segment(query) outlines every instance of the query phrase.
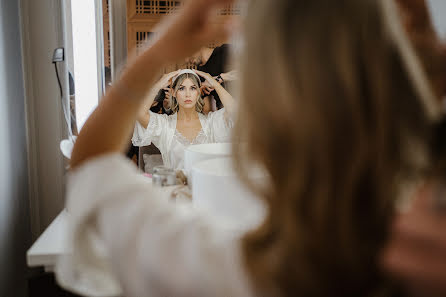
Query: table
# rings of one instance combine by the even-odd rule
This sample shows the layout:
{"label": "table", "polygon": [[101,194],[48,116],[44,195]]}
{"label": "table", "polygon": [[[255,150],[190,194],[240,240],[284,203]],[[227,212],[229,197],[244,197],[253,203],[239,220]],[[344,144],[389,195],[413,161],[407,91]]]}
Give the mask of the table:
{"label": "table", "polygon": [[[58,257],[66,253],[67,251],[67,235],[68,213],[66,209],[63,209],[60,213],[46,229],[27,252],[27,265],[30,267],[44,267],[45,271],[50,272],[54,272],[54,267]],[[166,191],[172,191],[173,187],[165,187]],[[150,177],[146,180],[151,183],[152,181]]]}
{"label": "table", "polygon": [[53,272],[58,257],[66,251],[66,240],[67,220],[68,212],[64,209],[46,229],[27,252],[27,265],[30,267],[34,267],[43,266],[47,272]]}

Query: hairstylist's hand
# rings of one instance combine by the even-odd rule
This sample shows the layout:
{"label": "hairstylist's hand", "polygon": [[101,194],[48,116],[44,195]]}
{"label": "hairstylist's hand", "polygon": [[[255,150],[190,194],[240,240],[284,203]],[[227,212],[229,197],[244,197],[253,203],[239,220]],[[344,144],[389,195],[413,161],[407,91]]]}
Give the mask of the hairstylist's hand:
{"label": "hairstylist's hand", "polygon": [[230,81],[234,81],[239,79],[238,72],[237,70],[233,70],[225,73],[221,73],[220,75],[221,77],[225,82]]}
{"label": "hairstylist's hand", "polygon": [[[384,251],[382,259],[385,270],[389,272],[396,277],[402,280],[409,290],[416,296],[446,296],[446,210],[445,206],[446,198],[446,190],[440,191],[438,186],[431,184],[424,187],[420,192],[414,204],[411,208],[409,212],[399,215],[395,221],[392,231],[390,242]],[[432,198],[437,196],[437,201]]]}
{"label": "hairstylist's hand", "polygon": [[[141,110],[146,112],[149,106],[153,106],[154,102],[153,101],[156,97],[159,91],[162,89],[165,91],[167,98],[167,94],[170,94],[170,86],[172,82],[172,80],[179,72],[179,70],[178,70],[163,75],[153,86],[151,90],[147,96],[146,97],[144,105]],[[155,106],[158,103],[156,102]]]}
{"label": "hairstylist's hand", "polygon": [[163,59],[170,61],[182,61],[196,53],[201,48],[212,42],[226,40],[229,36],[232,26],[228,23],[221,23],[217,24],[211,21],[216,15],[216,9],[220,8],[224,5],[231,4],[235,0],[187,0],[181,12],[162,23],[154,40],[149,41],[153,48],[159,49],[159,53]]}
{"label": "hairstylist's hand", "polygon": [[208,81],[204,81],[202,84],[201,90],[204,95],[209,95],[214,89]]}
{"label": "hairstylist's hand", "polygon": [[164,100],[170,100],[172,93],[172,89],[170,88],[166,88],[162,89],[165,91],[165,96]]}

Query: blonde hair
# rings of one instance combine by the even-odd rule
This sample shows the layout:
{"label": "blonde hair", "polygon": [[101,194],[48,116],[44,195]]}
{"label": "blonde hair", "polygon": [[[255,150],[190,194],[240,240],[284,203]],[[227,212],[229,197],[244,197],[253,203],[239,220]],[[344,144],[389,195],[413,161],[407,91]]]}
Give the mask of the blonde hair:
{"label": "blonde hair", "polygon": [[[426,143],[431,131],[431,120],[435,115],[429,84],[409,44],[405,44],[404,53],[382,9],[381,2],[376,0],[305,1],[293,0],[251,0],[246,21],[244,52],[241,59],[240,110],[249,112],[239,113],[235,126],[234,165],[243,181],[265,201],[269,208],[269,214],[261,226],[244,237],[243,248],[246,265],[260,296],[375,296],[387,287],[378,265],[378,253],[385,243],[401,183],[410,180],[428,166]],[[249,165],[253,162],[264,167],[270,178],[270,184],[262,188],[248,180]],[[252,75],[252,73],[268,73],[268,75]],[[411,59],[409,67],[406,60],[409,55]]]}
{"label": "blonde hair", "polygon": [[[175,80],[172,86],[173,91],[174,89],[174,94],[176,94],[179,88],[184,81],[184,80],[189,79],[192,81],[195,86],[199,89],[200,83],[198,78],[194,75],[188,73],[184,73],[184,74],[179,75]],[[195,110],[198,112],[202,112],[204,104],[204,100],[201,97],[200,91],[198,89],[198,97],[197,102],[195,106]],[[175,96],[171,95],[171,101],[170,108],[174,113],[178,112],[179,108],[179,105],[177,100]]]}

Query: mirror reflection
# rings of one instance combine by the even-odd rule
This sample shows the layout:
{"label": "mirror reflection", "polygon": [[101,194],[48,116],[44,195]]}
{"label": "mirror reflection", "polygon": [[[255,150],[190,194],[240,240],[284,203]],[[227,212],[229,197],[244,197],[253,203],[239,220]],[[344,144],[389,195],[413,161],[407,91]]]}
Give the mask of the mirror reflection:
{"label": "mirror reflection", "polygon": [[[232,46],[231,39],[223,42],[212,42],[182,62],[166,66],[161,77],[147,96],[146,103],[140,113],[127,154],[144,172],[151,174],[156,166],[163,165],[178,171],[184,169],[184,159],[185,149],[192,145],[229,142],[233,120],[230,115],[234,108],[233,86],[238,77],[238,73],[231,58]],[[133,54],[139,55],[143,50],[145,42],[156,33],[158,24],[166,17],[176,12],[183,5],[183,1],[135,1],[127,0],[126,5],[126,24],[128,57]],[[104,50],[105,76],[106,86],[111,84],[111,66],[109,4],[109,0],[103,0],[104,22]],[[240,18],[240,4],[232,4],[219,11],[213,22],[218,23]]]}

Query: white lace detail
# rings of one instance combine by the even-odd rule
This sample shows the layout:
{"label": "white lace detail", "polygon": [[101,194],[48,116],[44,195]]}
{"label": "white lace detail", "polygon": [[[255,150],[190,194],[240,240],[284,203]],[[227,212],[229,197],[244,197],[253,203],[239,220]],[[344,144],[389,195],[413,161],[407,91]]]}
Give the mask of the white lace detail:
{"label": "white lace detail", "polygon": [[153,143],[161,152],[164,165],[176,169],[184,169],[184,151],[186,147],[195,144],[200,144],[220,142],[230,142],[230,133],[232,126],[232,121],[225,118],[225,110],[222,109],[215,112],[211,112],[207,116],[203,114],[199,113],[199,119],[202,127],[200,131],[192,141],[188,139],[176,129],[177,119],[177,113],[170,116],[150,113],[150,120],[147,127],[142,127],[138,122],[136,123],[132,140],[135,146],[145,146]]}
{"label": "white lace detail", "polygon": [[174,137],[176,137],[178,142],[187,147],[187,146],[197,144],[201,144],[206,143],[208,142],[205,133],[204,135],[203,127],[192,141],[191,141],[183,135],[182,135],[176,128]]}

